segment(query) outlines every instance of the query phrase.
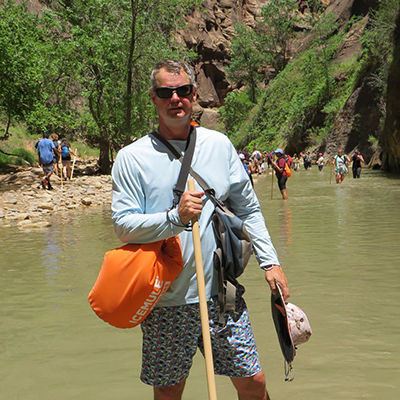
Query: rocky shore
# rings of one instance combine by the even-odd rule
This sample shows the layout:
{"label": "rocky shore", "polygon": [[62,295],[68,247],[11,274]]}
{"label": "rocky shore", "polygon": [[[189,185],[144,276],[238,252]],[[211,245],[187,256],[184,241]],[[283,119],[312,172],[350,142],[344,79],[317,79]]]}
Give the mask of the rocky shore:
{"label": "rocky shore", "polygon": [[53,215],[64,215],[82,209],[110,206],[111,198],[112,179],[110,175],[86,175],[85,173],[92,173],[94,169],[87,165],[80,167],[72,180],[61,182],[60,178],[54,175],[51,179],[54,190],[41,189],[40,180],[43,174],[40,167],[21,168],[9,173],[0,175],[0,227],[16,226],[22,229],[44,228],[52,225]]}

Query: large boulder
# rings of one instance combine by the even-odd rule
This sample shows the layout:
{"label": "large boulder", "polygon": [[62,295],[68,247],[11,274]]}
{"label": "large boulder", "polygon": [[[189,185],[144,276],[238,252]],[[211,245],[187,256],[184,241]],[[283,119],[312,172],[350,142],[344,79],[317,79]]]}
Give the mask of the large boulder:
{"label": "large boulder", "polygon": [[339,113],[335,121],[334,128],[328,137],[325,150],[328,155],[334,155],[340,147],[346,153],[350,153],[356,148],[361,152],[368,163],[374,152],[368,140],[370,136],[373,136],[378,129],[381,112],[377,100],[379,97],[378,89],[367,78],[352,94],[347,101],[343,108]]}

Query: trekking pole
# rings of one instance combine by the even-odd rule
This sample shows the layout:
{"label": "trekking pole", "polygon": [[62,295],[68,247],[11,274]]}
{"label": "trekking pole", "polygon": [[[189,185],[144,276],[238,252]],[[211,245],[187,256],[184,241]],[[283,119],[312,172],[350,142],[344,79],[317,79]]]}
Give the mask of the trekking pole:
{"label": "trekking pole", "polygon": [[73,162],[72,165],[70,180],[74,179],[73,178],[73,174],[76,160],[77,156],[77,149],[75,149]]}
{"label": "trekking pole", "polygon": [[274,172],[273,168],[272,171],[271,178],[272,176],[271,183],[271,201],[273,198],[273,184],[274,178],[274,174],[273,170]]}
{"label": "trekking pole", "polygon": [[60,171],[61,187],[62,190],[63,188],[63,167],[62,160],[61,151],[60,153],[59,158],[59,162],[60,168],[59,166]]}
{"label": "trekking pole", "polygon": [[[215,381],[213,359],[210,336],[208,310],[207,306],[205,286],[203,265],[199,224],[197,218],[192,220],[192,231],[195,259],[196,272],[198,288],[200,311],[201,325],[205,358],[208,389],[208,396],[209,400],[216,400],[217,398]],[[193,178],[188,179],[188,187],[189,191],[195,191],[195,186]]]}
{"label": "trekking pole", "polygon": [[334,170],[333,163],[331,168],[330,175],[330,185],[332,181],[332,176],[334,172]]}

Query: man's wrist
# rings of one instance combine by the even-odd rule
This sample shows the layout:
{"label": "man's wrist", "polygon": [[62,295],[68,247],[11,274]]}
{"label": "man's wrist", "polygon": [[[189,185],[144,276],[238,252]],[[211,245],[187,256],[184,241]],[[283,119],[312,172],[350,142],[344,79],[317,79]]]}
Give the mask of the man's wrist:
{"label": "man's wrist", "polygon": [[269,271],[273,269],[274,267],[279,266],[281,265],[278,264],[271,264],[264,266],[261,268],[265,271]]}

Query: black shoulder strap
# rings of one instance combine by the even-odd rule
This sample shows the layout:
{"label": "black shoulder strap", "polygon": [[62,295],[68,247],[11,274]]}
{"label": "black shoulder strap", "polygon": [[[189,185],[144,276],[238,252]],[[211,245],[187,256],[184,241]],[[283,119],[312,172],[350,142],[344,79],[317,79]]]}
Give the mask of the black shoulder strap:
{"label": "black shoulder strap", "polygon": [[183,193],[185,189],[187,178],[189,174],[191,164],[195,148],[196,140],[196,131],[195,127],[191,127],[191,129],[187,141],[185,152],[183,158],[177,149],[172,145],[163,137],[157,132],[151,133],[168,148],[176,158],[180,160],[182,164],[177,182],[173,190],[174,194],[174,202],[173,207],[177,206]]}
{"label": "black shoulder strap", "polygon": [[[178,180],[174,190],[174,194],[179,195],[178,203],[174,204],[175,205],[179,204],[180,197],[184,191],[186,184],[188,173],[195,179],[202,188],[206,194],[214,204],[223,207],[223,204],[215,197],[215,193],[214,189],[210,188],[203,178],[192,169],[190,165],[193,157],[195,142],[196,142],[196,130],[194,126],[191,134],[189,135],[188,140],[193,134],[194,140],[190,139],[186,149],[183,159],[178,150],[163,137],[157,132],[153,132],[152,135],[164,144],[170,151],[182,164],[182,166]],[[193,151],[191,148],[193,145]],[[190,150],[192,153],[190,156]]]}

